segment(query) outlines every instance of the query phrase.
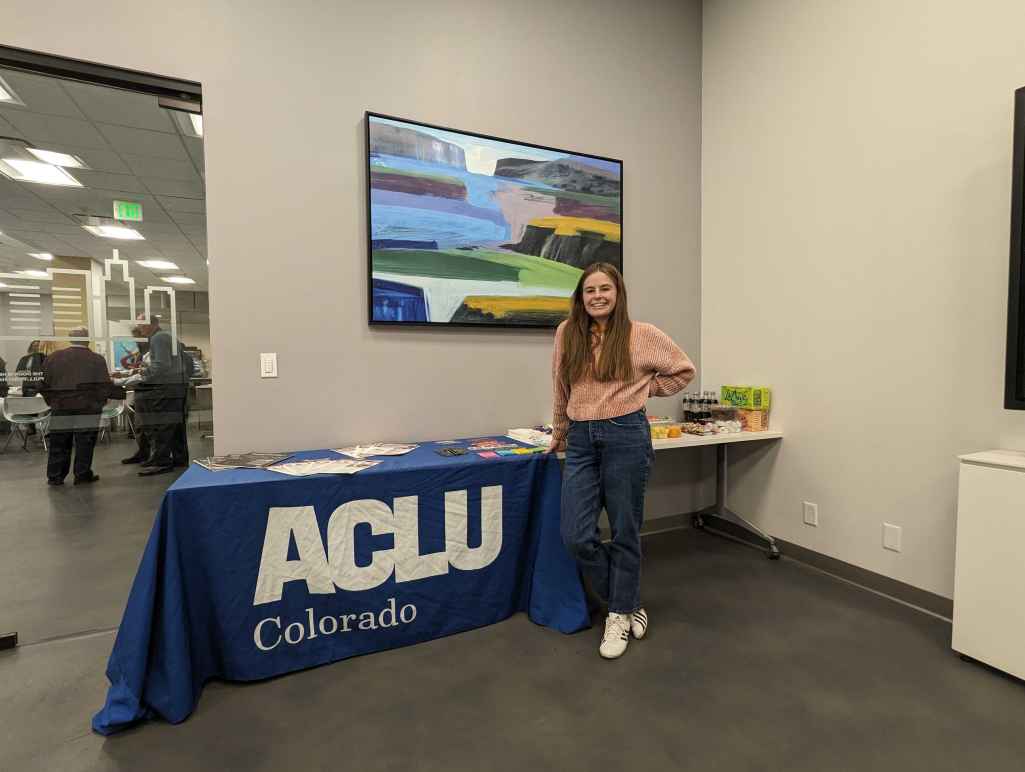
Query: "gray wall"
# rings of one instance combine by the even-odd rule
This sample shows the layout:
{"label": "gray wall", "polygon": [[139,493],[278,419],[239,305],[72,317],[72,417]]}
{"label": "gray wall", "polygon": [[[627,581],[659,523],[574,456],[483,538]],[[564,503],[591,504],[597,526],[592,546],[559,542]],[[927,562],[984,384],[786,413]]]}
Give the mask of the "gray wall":
{"label": "gray wall", "polygon": [[[1025,84],[1025,4],[996,0],[970,6],[953,0],[871,0],[837,3],[808,0],[708,1],[705,6],[703,94],[703,366],[710,382],[759,381],[775,387],[775,416],[787,434],[779,448],[751,448],[735,455],[733,500],[770,532],[814,550],[949,598],[953,590],[958,455],[996,447],[1025,449],[1025,412],[1002,410],[1007,293],[1013,91]],[[882,522],[903,527],[903,552],[882,549]],[[803,526],[801,501],[819,503],[819,527]]]}
{"label": "gray wall", "polygon": [[[484,3],[459,0],[377,3],[186,2],[152,5],[113,0],[101,13],[68,0],[7,2],[6,44],[200,81],[204,88],[213,357],[216,362],[215,414],[218,451],[328,447],[359,440],[412,440],[489,433],[550,420],[550,333],[369,329],[366,323],[366,224],[362,121],[366,109],[510,138],[621,158],[625,161],[625,263],[634,317],[658,324],[699,360],[699,242],[701,6],[699,2],[587,0]],[[666,491],[655,477],[651,513],[688,510],[692,491]],[[278,352],[280,378],[259,379],[259,352]],[[694,470],[701,461],[696,455],[661,465]]]}

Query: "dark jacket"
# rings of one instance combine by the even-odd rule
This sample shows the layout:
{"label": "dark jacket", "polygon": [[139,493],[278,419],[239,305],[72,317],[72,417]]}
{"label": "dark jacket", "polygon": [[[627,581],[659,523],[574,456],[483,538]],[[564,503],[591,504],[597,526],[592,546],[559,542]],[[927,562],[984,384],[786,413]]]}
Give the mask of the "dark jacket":
{"label": "dark jacket", "polygon": [[33,396],[39,393],[40,385],[43,375],[43,366],[47,355],[37,352],[24,355],[19,359],[15,369],[15,375],[21,379],[22,396]]}
{"label": "dark jacket", "polygon": [[73,346],[48,356],[43,365],[43,378],[40,392],[49,406],[56,411],[73,411],[85,413],[100,413],[108,398],[121,398],[124,390],[114,386],[110,378],[106,362],[102,357],[83,346]]}
{"label": "dark jacket", "polygon": [[150,364],[142,370],[142,380],[143,384],[154,386],[165,385],[172,385],[180,387],[184,384],[188,384],[191,376],[191,360],[184,351],[184,344],[178,339],[176,353],[172,346],[172,338],[170,333],[162,329],[158,329],[149,339],[149,346]]}

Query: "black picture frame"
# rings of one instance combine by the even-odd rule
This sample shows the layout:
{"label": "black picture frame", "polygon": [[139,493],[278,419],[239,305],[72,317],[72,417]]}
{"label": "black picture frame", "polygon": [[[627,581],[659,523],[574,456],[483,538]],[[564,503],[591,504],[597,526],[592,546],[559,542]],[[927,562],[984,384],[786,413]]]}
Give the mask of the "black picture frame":
{"label": "black picture frame", "polygon": [[[546,151],[591,158],[601,161],[616,163],[620,169],[620,189],[624,192],[625,164],[621,159],[549,146],[418,121],[408,118],[370,111],[364,113],[366,224],[367,297],[367,318],[369,326],[378,327],[455,329],[491,329],[552,330],[558,324],[528,324],[505,322],[435,322],[378,320],[374,318],[373,254],[371,171],[371,150],[370,127],[372,118],[391,120],[426,128],[461,134],[488,140],[514,144]],[[621,192],[619,206],[621,234],[625,225],[623,201],[625,197]],[[620,269],[625,276],[625,250],[621,250]],[[621,246],[626,241],[621,237]]]}
{"label": "black picture frame", "polygon": [[1015,90],[1014,114],[1011,213],[1010,256],[1007,338],[1004,409],[1025,410],[1025,231],[1025,154],[1025,87]]}

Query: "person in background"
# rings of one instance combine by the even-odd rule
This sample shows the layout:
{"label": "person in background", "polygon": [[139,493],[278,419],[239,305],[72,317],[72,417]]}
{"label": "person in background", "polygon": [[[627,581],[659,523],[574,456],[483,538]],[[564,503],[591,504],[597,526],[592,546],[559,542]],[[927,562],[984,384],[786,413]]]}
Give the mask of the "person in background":
{"label": "person in background", "polygon": [[43,365],[47,357],[41,350],[41,343],[38,339],[30,343],[27,353],[18,360],[15,370],[16,375],[20,376],[22,380],[21,387],[23,397],[34,396],[39,393],[39,388],[43,375]]}
{"label": "person in background", "polygon": [[[127,385],[136,385],[133,401],[133,409],[135,414],[134,433],[137,443],[137,450],[133,455],[121,460],[121,464],[146,464],[151,460],[153,452],[153,445],[147,429],[148,394],[150,390],[145,386],[141,385],[141,375],[136,374],[117,382]],[[140,373],[143,368],[148,365],[148,361],[145,357],[149,351],[149,342],[138,342],[137,361],[121,364],[129,364],[134,373]],[[143,338],[143,325],[138,324],[130,330],[133,338]],[[140,322],[145,317],[139,316]]]}
{"label": "person in background", "polygon": [[138,475],[145,476],[169,473],[176,467],[188,466],[189,460],[186,427],[187,392],[191,370],[191,359],[184,351],[184,347],[179,339],[175,348],[170,333],[160,327],[160,318],[154,315],[148,324],[140,326],[140,332],[149,339],[150,364],[142,370],[140,386],[145,390],[147,403],[146,428],[153,446],[153,455]]}
{"label": "person in background", "polygon": [[[572,297],[570,316],[556,330],[553,354],[554,428],[550,452],[566,451],[562,492],[561,531],[563,541],[597,594],[608,604],[608,613],[599,652],[607,660],[623,655],[631,635],[640,640],[645,634],[649,618],[640,601],[641,549],[640,535],[647,479],[654,456],[645,406],[648,397],[675,395],[695,377],[695,367],[687,355],[663,332],[649,323],[632,322],[628,313],[626,288],[619,270],[608,263],[594,263],[584,270]],[[608,545],[601,541],[598,520],[603,507],[607,512],[613,539]]]}
{"label": "person in background", "polygon": [[[25,397],[36,396],[39,392],[40,383],[42,379],[42,368],[46,358],[40,340],[35,340],[30,343],[26,354],[19,359],[15,368],[15,376],[20,379],[21,395]],[[36,433],[35,425],[28,425],[27,434],[32,435]]]}
{"label": "person in background", "polygon": [[[51,409],[48,434],[50,443],[47,470],[48,483],[53,486],[62,485],[72,466],[72,448],[74,448],[74,485],[95,483],[100,478],[92,470],[93,455],[98,433],[101,412],[107,398],[123,396],[123,392],[112,384],[104,358],[88,349],[87,341],[75,341],[68,347],[49,356],[43,364],[40,392]],[[87,329],[78,328],[71,331],[71,338],[88,338]]]}
{"label": "person in background", "polygon": [[0,356],[0,400],[6,397],[9,391],[9,386],[7,380],[6,361]]}

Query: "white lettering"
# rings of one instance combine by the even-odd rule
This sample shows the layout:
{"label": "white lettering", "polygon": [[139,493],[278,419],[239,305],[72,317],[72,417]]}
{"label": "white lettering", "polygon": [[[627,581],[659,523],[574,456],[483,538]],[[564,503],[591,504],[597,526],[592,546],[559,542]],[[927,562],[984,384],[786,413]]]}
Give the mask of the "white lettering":
{"label": "white lettering", "polygon": [[[254,600],[254,605],[280,601],[285,582],[306,580],[308,592],[312,594],[332,594],[335,590],[317,523],[315,512],[312,506],[300,507],[276,507],[270,508]],[[293,535],[298,550],[299,560],[288,560],[289,542]]]}
{"label": "white lettering", "polygon": [[[491,564],[501,552],[503,511],[502,486],[486,486],[481,489],[481,545],[469,548],[469,519],[467,490],[445,492],[445,551],[420,555],[418,496],[396,497],[393,511],[386,503],[376,500],[356,500],[341,505],[332,513],[327,525],[327,543],[322,542],[314,507],[273,507],[269,511],[253,605],[280,601],[286,582],[304,580],[309,594],[333,594],[336,586],[348,592],[373,589],[388,580],[394,572],[396,582],[406,582],[446,574],[450,566],[463,571],[479,570]],[[393,547],[372,550],[370,565],[356,565],[356,527],[362,523],[369,524],[373,536],[393,535]],[[316,638],[316,627],[310,610],[306,637]],[[299,559],[288,560],[290,543],[294,539]],[[348,617],[353,615],[339,616],[344,631],[348,629]]]}
{"label": "white lettering", "polygon": [[485,567],[494,561],[500,552],[502,543],[502,486],[490,486],[482,488],[481,496],[481,527],[482,541],[480,547],[472,548],[468,547],[469,535],[469,522],[467,508],[467,491],[445,492],[445,525],[448,548],[448,561],[454,567],[461,570],[478,570]]}
{"label": "white lettering", "polygon": [[[303,641],[305,631],[302,622],[293,622],[286,627],[284,635],[286,643],[293,645]],[[290,631],[294,628],[298,631],[293,640],[293,636],[290,635]]]}
{"label": "white lettering", "polygon": [[342,505],[335,510],[328,523],[327,538],[334,584],[345,591],[358,591],[371,589],[381,584],[389,578],[394,568],[393,548],[379,549],[373,552],[370,565],[361,567],[356,565],[354,529],[358,523],[370,523],[373,535],[389,534],[394,532],[393,516],[390,508],[383,502],[375,500],[357,500]]}
{"label": "white lettering", "polygon": [[[318,619],[314,608],[305,608],[305,619],[292,621],[283,627],[281,617],[266,618],[257,623],[253,635],[254,644],[259,651],[268,652],[278,647],[283,642],[289,646],[297,646],[318,636],[314,631],[319,629],[321,635],[333,635],[340,632],[374,631],[384,628],[392,628],[413,622],[418,614],[415,604],[406,604],[397,610],[396,598],[392,597],[387,600],[383,609],[336,616],[325,616]],[[349,619],[358,620],[358,630],[349,627]],[[269,633],[264,627],[276,628],[276,634]],[[343,627],[340,629],[338,620],[342,621]]]}
{"label": "white lettering", "polygon": [[[396,619],[396,604],[394,598],[389,598],[387,607],[380,612],[379,619],[379,623],[380,627],[394,627],[398,626],[398,622]],[[385,615],[389,614],[390,623],[385,621]]]}
{"label": "white lettering", "polygon": [[308,624],[308,631],[306,635],[308,639],[313,639],[317,637],[314,621],[314,615],[313,608],[307,608]]}
{"label": "white lettering", "polygon": [[419,529],[418,496],[396,498],[394,502],[395,545],[394,554],[396,582],[406,582],[446,574],[448,570],[448,558],[444,551],[420,556],[419,547]]}
{"label": "white lettering", "polygon": [[[280,617],[263,619],[259,622],[254,630],[254,642],[258,649],[265,651],[269,651],[276,647],[281,642],[280,628],[281,630]],[[261,629],[265,623],[272,622],[277,626],[279,633],[275,642],[269,646],[263,646],[262,639]]]}

